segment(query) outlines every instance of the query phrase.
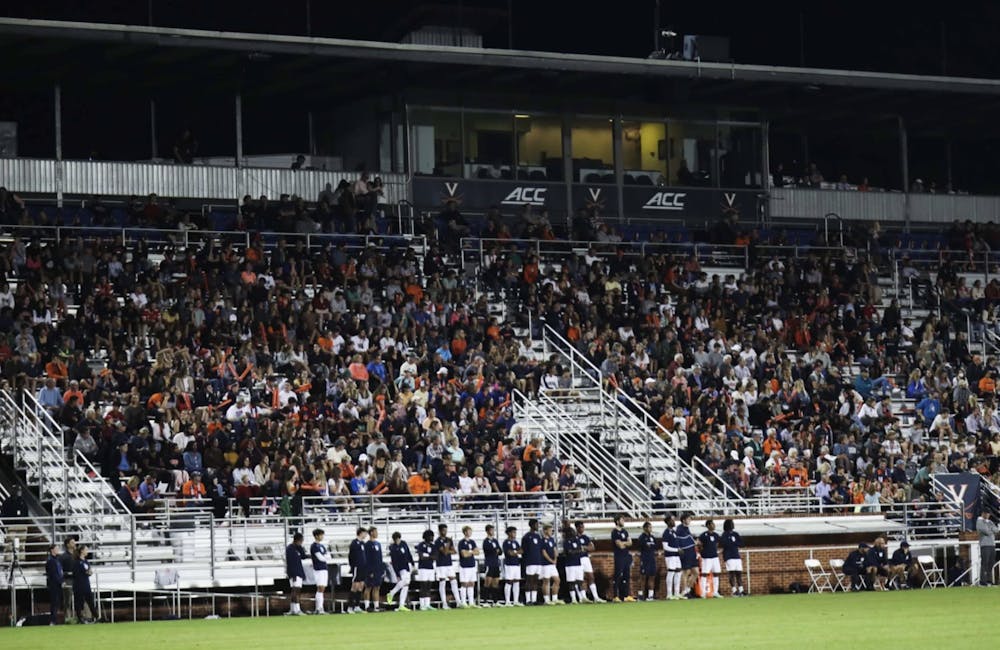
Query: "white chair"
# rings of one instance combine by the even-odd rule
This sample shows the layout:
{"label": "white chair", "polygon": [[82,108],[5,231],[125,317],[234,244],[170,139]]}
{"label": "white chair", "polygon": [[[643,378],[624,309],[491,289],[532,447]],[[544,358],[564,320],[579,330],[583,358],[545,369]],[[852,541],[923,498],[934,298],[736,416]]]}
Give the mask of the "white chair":
{"label": "white chair", "polygon": [[947,586],[946,583],[943,569],[938,567],[933,556],[927,555],[921,555],[916,559],[924,576],[923,587],[927,587],[934,588]]}
{"label": "white chair", "polygon": [[815,559],[805,559],[805,566],[809,574],[812,583],[809,589],[809,593],[815,592],[820,593],[824,591],[834,592],[834,588],[830,580],[831,574],[824,570],[820,561]]}
{"label": "white chair", "polygon": [[833,586],[835,591],[847,592],[851,590],[851,582],[849,577],[843,573],[844,559],[830,559],[829,564],[831,574],[835,583]]}

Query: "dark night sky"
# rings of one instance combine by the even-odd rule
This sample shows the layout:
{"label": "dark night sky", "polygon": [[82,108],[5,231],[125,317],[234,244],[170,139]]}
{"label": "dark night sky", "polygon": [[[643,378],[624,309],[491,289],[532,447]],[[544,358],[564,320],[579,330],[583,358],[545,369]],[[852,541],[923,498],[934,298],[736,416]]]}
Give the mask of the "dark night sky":
{"label": "dark night sky", "polygon": [[[147,24],[151,5],[153,25],[162,26],[305,35],[308,13],[313,35],[378,40],[399,40],[406,17],[417,5],[436,4],[446,15],[471,17],[479,8],[491,10],[483,32],[486,46],[506,48],[508,39],[507,9],[511,7],[514,48],[644,57],[653,49],[654,0],[617,0],[604,10],[595,3],[512,0],[433,0],[429,3],[376,0],[349,3],[332,0],[271,0],[241,3],[217,0],[4,0],[0,13],[14,17]],[[1000,23],[1000,2],[953,3],[948,14],[915,11],[897,2],[784,3],[766,2],[719,3],[662,1],[662,25],[680,33],[729,36],[734,62],[798,66],[802,57],[806,66],[980,77],[1000,77],[1000,57],[995,56],[997,27]],[[148,155],[148,111],[142,98],[115,98],[113,119],[104,99],[79,88],[64,93],[64,150],[67,157],[84,156],[90,151],[124,157]],[[831,136],[826,143],[810,134],[810,156],[835,167],[875,176],[889,187],[897,184],[898,146],[892,127],[881,140],[868,142],[866,135],[849,144]],[[21,155],[51,156],[51,93],[36,96],[12,95],[0,98],[0,117],[21,122]],[[225,124],[232,105],[190,96],[157,98],[162,152],[185,119]],[[1000,162],[987,170],[981,161],[1000,161],[1000,142],[954,143],[955,175],[970,190],[983,179],[1000,179]],[[911,137],[911,176],[943,179],[943,143]],[[265,113],[248,101],[244,106],[246,132],[267,134],[256,139],[257,146],[269,151],[294,149],[267,142],[276,114],[272,105]],[[203,124],[200,129],[205,153],[229,154],[234,146],[227,128],[211,147],[209,129]],[[784,146],[786,159],[797,156],[798,143],[772,138],[772,162]],[[265,153],[254,149],[254,138],[247,136],[247,153]],[[86,120],[88,129],[73,129],[72,123]],[[296,128],[296,143],[305,137],[303,128]]]}
{"label": "dark night sky", "polygon": [[[662,24],[679,32],[730,36],[733,58],[740,63],[798,65],[800,61],[800,22],[804,26],[805,62],[810,66],[940,74],[945,52],[949,74],[997,77],[1000,60],[994,55],[996,26],[1000,25],[1000,3],[982,2],[955,3],[948,13],[915,11],[897,2],[780,3],[746,2],[733,3],[662,1]],[[219,0],[62,0],[6,0],[0,10],[8,16],[146,24],[150,4],[155,25],[273,33],[305,34],[308,3],[313,35],[375,39],[389,38],[388,29],[418,3],[380,0],[351,3],[317,0],[271,0],[239,3]],[[645,56],[652,48],[654,0],[619,0],[611,4],[613,10],[597,9],[598,3],[485,0],[437,0],[436,4],[452,7],[455,15],[484,6],[503,15],[511,5],[515,48],[633,56]],[[507,23],[501,15],[486,35],[487,45],[503,47],[507,44]]]}

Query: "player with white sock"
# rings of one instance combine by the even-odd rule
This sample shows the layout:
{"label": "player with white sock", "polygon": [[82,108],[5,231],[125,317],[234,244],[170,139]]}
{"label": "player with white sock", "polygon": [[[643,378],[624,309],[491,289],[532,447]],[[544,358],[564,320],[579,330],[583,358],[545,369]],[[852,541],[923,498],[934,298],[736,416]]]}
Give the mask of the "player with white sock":
{"label": "player with white sock", "polygon": [[661,538],[664,555],[666,571],[666,600],[681,600],[681,579],[682,575],[680,555],[675,530],[676,524],[673,515],[667,515],[664,520],[666,527]]}
{"label": "player with white sock", "polygon": [[408,612],[407,603],[412,570],[414,560],[407,543],[401,539],[401,533],[395,531],[392,535],[392,542],[389,547],[391,567],[396,576],[396,583],[387,595],[386,599],[387,605],[393,605],[397,592],[399,595],[399,601],[396,611],[401,612]]}
{"label": "player with white sock", "polygon": [[313,532],[314,540],[310,548],[310,554],[314,571],[316,588],[315,595],[315,607],[314,614],[325,614],[324,603],[324,592],[328,582],[328,565],[331,561],[328,552],[327,546],[323,544],[324,530],[316,528]]}
{"label": "player with white sock", "polygon": [[706,531],[701,534],[698,539],[701,546],[701,598],[707,598],[709,576],[712,576],[712,591],[714,599],[724,597],[718,591],[721,569],[718,548],[720,537],[715,531],[715,525],[713,520],[707,520],[706,525]]}

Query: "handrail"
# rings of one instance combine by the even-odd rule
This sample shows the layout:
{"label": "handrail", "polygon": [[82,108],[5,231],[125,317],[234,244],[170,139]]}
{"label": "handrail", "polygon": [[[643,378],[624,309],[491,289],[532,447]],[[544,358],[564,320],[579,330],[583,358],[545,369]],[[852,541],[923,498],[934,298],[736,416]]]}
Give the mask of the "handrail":
{"label": "handrail", "polygon": [[[648,486],[638,481],[631,472],[620,473],[621,461],[611,454],[600,444],[595,445],[590,444],[587,449],[587,453],[601,457],[605,464],[612,463],[616,470],[615,479],[620,493],[624,496],[626,486],[633,503],[640,502],[646,499]],[[580,426],[579,422],[575,419],[557,402],[547,395],[539,395],[539,401],[550,406],[570,428],[575,430],[580,435],[585,436],[585,440],[590,443],[590,437],[588,432]],[[598,464],[598,469],[602,475],[611,476],[605,465]],[[594,471],[593,467],[588,469],[590,473]]]}
{"label": "handrail", "polygon": [[[622,418],[632,423],[636,431],[641,431],[645,438],[645,470],[648,483],[650,468],[650,452],[653,445],[651,431],[655,431],[663,446],[658,446],[667,455],[673,458],[677,469],[677,489],[679,495],[681,487],[685,485],[708,497],[717,497],[726,495],[726,490],[721,490],[712,483],[708,477],[701,474],[695,469],[694,464],[685,462],[675,447],[666,441],[672,439],[672,434],[629,395],[617,386],[612,386],[607,400],[605,399],[606,385],[610,385],[603,377],[599,369],[567,340],[546,323],[544,329],[544,335],[548,341],[556,340],[557,347],[566,349],[563,353],[574,364],[578,358],[596,374],[591,377],[601,391],[600,403],[603,412],[605,404],[610,404],[614,411],[616,422]],[[746,510],[746,501],[737,492],[731,500],[737,509]]]}
{"label": "handrail", "polygon": [[[108,237],[113,236],[126,246],[132,241],[143,240],[148,242],[150,232],[163,237],[152,243],[177,245],[188,249],[195,242],[200,242],[207,237],[220,240],[239,239],[238,245],[248,249],[252,242],[251,231],[222,231],[195,229],[167,229],[136,226],[115,227],[95,226],[67,226],[0,224],[0,232],[9,233],[14,236],[36,236],[40,233],[52,233],[49,238],[57,243],[70,236],[79,237]],[[274,231],[259,231],[259,236],[265,249],[273,249],[278,241],[304,241],[310,250],[323,244],[347,242],[351,247],[362,248],[388,241],[410,242],[426,246],[426,238],[422,235],[402,233],[391,234],[302,233]]]}

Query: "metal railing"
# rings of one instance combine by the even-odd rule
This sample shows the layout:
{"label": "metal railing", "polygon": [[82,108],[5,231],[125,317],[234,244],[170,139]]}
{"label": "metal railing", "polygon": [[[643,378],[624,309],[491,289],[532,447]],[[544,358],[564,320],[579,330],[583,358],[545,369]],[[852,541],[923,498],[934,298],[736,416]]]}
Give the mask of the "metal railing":
{"label": "metal railing", "polygon": [[74,457],[75,464],[68,461],[62,430],[45,408],[41,406],[34,395],[27,391],[16,392],[0,391],[0,447],[12,457],[14,468],[25,472],[25,479],[29,486],[35,488],[41,501],[49,506],[53,513],[70,523],[79,532],[96,530],[105,525],[101,517],[118,515],[126,512],[125,506],[107,483],[101,479],[95,468],[81,454]]}
{"label": "metal railing", "polygon": [[[255,235],[247,231],[220,231],[189,229],[172,229],[133,227],[0,225],[0,232],[9,237],[36,238],[43,242],[60,243],[67,239],[115,239],[128,249],[140,241],[153,248],[166,246],[188,248],[195,244],[210,242],[218,244],[231,244],[244,249],[249,248]],[[301,242],[309,251],[331,245],[343,244],[349,249],[363,249],[371,245],[386,246],[392,244],[410,246],[426,246],[425,236],[420,235],[374,234],[358,235],[331,233],[293,233],[274,231],[264,231],[259,234],[264,250],[270,250],[278,246],[281,241],[293,248]]]}
{"label": "metal railing", "polygon": [[748,264],[748,247],[693,242],[677,243],[634,241],[609,242],[578,240],[503,239],[464,237],[460,242],[463,266],[467,259],[475,259],[481,267],[485,257],[495,249],[502,251],[517,250],[533,254],[540,260],[560,259],[571,253],[583,254],[592,250],[596,256],[606,258],[614,257],[618,249],[622,249],[627,259],[640,259],[650,255],[673,254],[693,255],[701,263],[716,266],[731,266],[735,269],[745,269]]}
{"label": "metal railing", "polygon": [[[586,401],[580,400],[594,424],[602,430],[603,442],[612,443],[618,463],[628,460],[630,472],[641,471],[647,486],[654,480],[662,480],[669,494],[679,500],[727,503],[726,512],[737,514],[747,509],[742,497],[727,485],[718,480],[709,468],[699,461],[688,462],[682,456],[672,433],[666,429],[641,405],[607,378],[603,377],[600,370],[584,355],[546,323],[543,336],[547,356],[554,353],[565,359],[568,364],[575,388],[597,389],[597,396]],[[587,397],[591,392],[583,392],[580,397]]]}
{"label": "metal railing", "polygon": [[[61,202],[64,195],[143,196],[153,193],[163,197],[182,197],[221,201],[236,201],[246,195],[257,197],[263,194],[275,198],[282,194],[311,198],[316,197],[327,183],[337,184],[340,179],[357,179],[357,172],[201,164],[185,165],[166,163],[4,158],[0,162],[0,177],[11,180],[7,184],[13,192],[51,195]],[[405,174],[386,172],[372,174],[382,178],[385,202],[391,205],[402,199],[409,198],[409,180]]]}
{"label": "metal railing", "polygon": [[515,417],[520,425],[526,429],[529,438],[537,435],[552,443],[557,455],[564,460],[572,460],[579,471],[578,482],[586,484],[581,489],[581,510],[588,515],[602,515],[612,512],[626,512],[635,517],[644,511],[639,506],[650,497],[645,485],[623,466],[567,409],[572,408],[578,395],[567,394],[563,400],[542,393],[533,401],[516,389],[512,395]]}

